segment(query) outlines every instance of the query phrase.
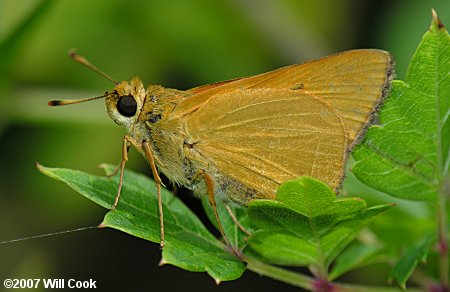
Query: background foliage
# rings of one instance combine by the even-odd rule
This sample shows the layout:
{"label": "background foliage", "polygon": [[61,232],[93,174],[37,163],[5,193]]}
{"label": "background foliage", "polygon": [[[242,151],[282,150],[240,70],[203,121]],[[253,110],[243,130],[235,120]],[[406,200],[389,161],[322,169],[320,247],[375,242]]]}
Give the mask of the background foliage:
{"label": "background foliage", "polygon": [[[120,158],[122,130],[109,120],[101,102],[65,108],[47,108],[46,100],[57,98],[75,98],[93,96],[111,88],[111,84],[69,60],[66,55],[67,49],[76,48],[116,79],[127,79],[138,74],[145,82],[183,89],[206,83],[259,73],[282,66],[352,48],[374,47],[391,51],[397,62],[397,77],[404,80],[407,65],[430,19],[430,8],[434,7],[447,25],[450,21],[450,6],[448,1],[303,1],[154,1],[140,2],[118,1],[24,1],[1,0],[0,5],[0,184],[0,240],[98,224],[103,218],[104,210],[70,191],[64,185],[52,183],[33,168],[35,160],[50,166],[65,166],[99,174],[98,164],[103,162],[116,163]],[[200,290],[213,288],[213,283],[204,273],[192,274],[170,266],[156,267],[161,255],[157,247],[108,229],[95,230],[0,246],[0,277],[5,278],[56,277],[95,278],[105,289],[125,287],[132,290],[145,287],[178,289],[190,285]],[[412,245],[418,237],[433,228],[434,221],[429,220],[430,208],[423,204],[397,200],[363,186],[350,176],[345,185],[349,194],[364,197],[370,205],[395,202],[399,205],[376,219],[370,226],[381,240],[390,242],[386,249],[396,252]],[[220,285],[216,289],[222,290],[252,287],[291,289],[287,285],[246,272],[241,280]],[[345,281],[385,284],[388,270],[385,265],[379,264],[346,275]],[[150,173],[143,159],[132,151],[128,168]],[[201,204],[187,194],[179,196],[196,210],[201,210]],[[429,261],[435,260],[436,255],[430,255]],[[377,254],[372,250],[374,262]]]}

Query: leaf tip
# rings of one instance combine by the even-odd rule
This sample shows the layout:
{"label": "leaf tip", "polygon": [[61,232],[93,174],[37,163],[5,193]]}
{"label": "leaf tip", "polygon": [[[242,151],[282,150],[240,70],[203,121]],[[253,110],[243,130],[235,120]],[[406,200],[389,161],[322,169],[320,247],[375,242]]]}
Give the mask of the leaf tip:
{"label": "leaf tip", "polygon": [[40,172],[46,175],[49,175],[49,171],[47,167],[44,166],[38,162],[35,162],[35,166],[39,172]]}
{"label": "leaf tip", "polygon": [[104,171],[107,176],[110,176],[115,173],[115,171],[110,169],[112,168],[110,167],[111,166],[106,163],[100,163],[97,167],[102,170]]}
{"label": "leaf tip", "polygon": [[102,169],[106,169],[107,168],[107,164],[105,163],[100,163],[98,166],[98,168]]}
{"label": "leaf tip", "polygon": [[394,282],[394,281],[399,285],[402,290],[406,290],[406,283],[403,281],[402,281],[396,277],[396,276],[392,274],[392,270],[391,273],[388,278],[387,280],[388,284],[392,285]]}
{"label": "leaf tip", "polygon": [[35,162],[35,165],[38,170],[41,171],[43,170],[43,166],[38,162]]}
{"label": "leaf tip", "polygon": [[214,280],[216,284],[216,285],[220,285],[221,281],[220,279],[214,278]]}
{"label": "leaf tip", "polygon": [[436,29],[440,30],[445,28],[442,22],[439,18],[435,10],[432,7],[432,19],[431,28],[438,28]]}
{"label": "leaf tip", "polygon": [[168,262],[163,258],[162,257],[158,264],[159,268],[160,267],[167,264]]}

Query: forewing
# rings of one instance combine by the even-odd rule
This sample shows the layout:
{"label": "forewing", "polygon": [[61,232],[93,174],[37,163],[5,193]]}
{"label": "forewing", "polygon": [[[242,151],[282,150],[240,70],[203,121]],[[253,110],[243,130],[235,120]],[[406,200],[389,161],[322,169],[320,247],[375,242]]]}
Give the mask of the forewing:
{"label": "forewing", "polygon": [[225,83],[219,86],[204,87],[197,91],[198,94],[180,103],[172,114],[173,119],[191,113],[202,107],[205,102],[219,94],[224,94],[233,90],[260,89],[264,88],[273,89],[288,89],[293,91],[307,93],[321,98],[329,103],[343,120],[349,145],[354,144],[359,136],[370,121],[373,113],[382,101],[382,97],[387,93],[392,78],[393,62],[389,53],[378,50],[355,50],[333,55],[317,60],[290,66],[266,73]]}
{"label": "forewing", "polygon": [[201,163],[215,166],[219,171],[251,188],[262,192],[264,197],[273,198],[277,188],[282,182],[303,175],[309,175],[324,181],[333,187],[337,187],[342,179],[347,145],[342,121],[333,109],[325,102],[308,94],[285,89],[276,89],[260,88],[256,89],[239,90],[215,95],[189,116],[186,123],[186,134],[192,141]]}
{"label": "forewing", "polygon": [[204,85],[189,89],[188,92],[195,94],[199,94],[206,91],[219,87],[223,86],[227,84],[232,83],[241,79],[243,78],[237,78],[235,79],[227,80]]}

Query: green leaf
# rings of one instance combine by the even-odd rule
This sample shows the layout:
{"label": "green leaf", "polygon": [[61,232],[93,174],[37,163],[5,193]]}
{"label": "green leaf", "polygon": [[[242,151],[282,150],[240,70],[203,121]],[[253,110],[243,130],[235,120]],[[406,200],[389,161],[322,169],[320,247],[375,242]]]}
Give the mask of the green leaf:
{"label": "green leaf", "polygon": [[[217,282],[238,279],[245,270],[245,265],[226,251],[226,246],[209,232],[195,215],[178,199],[169,191],[162,189],[162,197],[164,214],[165,236],[165,246],[163,250],[161,263],[171,264],[190,271],[201,272],[206,272]],[[120,200],[116,210],[108,212],[100,226],[114,228],[140,238],[159,243],[160,239],[160,230],[157,204],[156,187],[153,181],[142,175],[126,170],[124,174],[123,186]],[[63,182],[76,191],[105,208],[111,208],[117,192],[119,176],[110,177],[96,176],[75,170],[38,166],[39,170],[46,175]],[[107,173],[112,173],[114,166],[104,166]]]}
{"label": "green leaf", "polygon": [[249,215],[254,228],[258,229],[249,239],[249,246],[251,250],[266,260],[275,264],[300,266],[317,265],[328,266],[331,262],[354,238],[360,229],[366,224],[369,219],[386,210],[390,206],[380,206],[368,208],[363,200],[358,198],[336,199],[335,195],[327,185],[315,179],[308,177],[302,177],[282,184],[278,190],[276,200],[254,200],[249,207]]}
{"label": "green leaf", "polygon": [[422,242],[405,253],[399,260],[392,269],[389,278],[395,280],[402,288],[406,288],[406,283],[409,278],[415,269],[417,265],[420,261],[425,263],[428,253],[434,241],[434,236],[428,234]]}
{"label": "green leaf", "polygon": [[344,252],[339,255],[333,268],[329,276],[330,280],[333,280],[337,278],[351,270],[383,261],[387,257],[382,253],[386,252],[383,247],[379,246],[374,246],[363,244],[359,242],[354,244],[347,248]]}
{"label": "green leaf", "polygon": [[356,163],[352,169],[358,179],[371,187],[396,197],[412,200],[431,201],[436,202],[439,193],[448,192],[444,186],[450,184],[449,166],[450,162],[450,41],[448,33],[435,14],[431,26],[424,36],[412,59],[405,81],[394,81],[391,93],[387,100],[380,114],[381,126],[372,126],[368,131],[363,143],[356,147],[353,153]]}

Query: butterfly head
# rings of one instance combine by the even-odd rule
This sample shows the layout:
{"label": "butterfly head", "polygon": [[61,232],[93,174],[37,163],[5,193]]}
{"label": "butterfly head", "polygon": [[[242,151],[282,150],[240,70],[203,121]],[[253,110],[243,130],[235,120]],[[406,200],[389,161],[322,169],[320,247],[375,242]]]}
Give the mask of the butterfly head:
{"label": "butterfly head", "polygon": [[122,125],[128,128],[134,123],[135,123],[143,107],[146,95],[146,92],[142,82],[138,77],[133,77],[129,83],[125,81],[118,83],[112,91],[106,92],[105,97],[107,110],[109,115],[117,124]]}

